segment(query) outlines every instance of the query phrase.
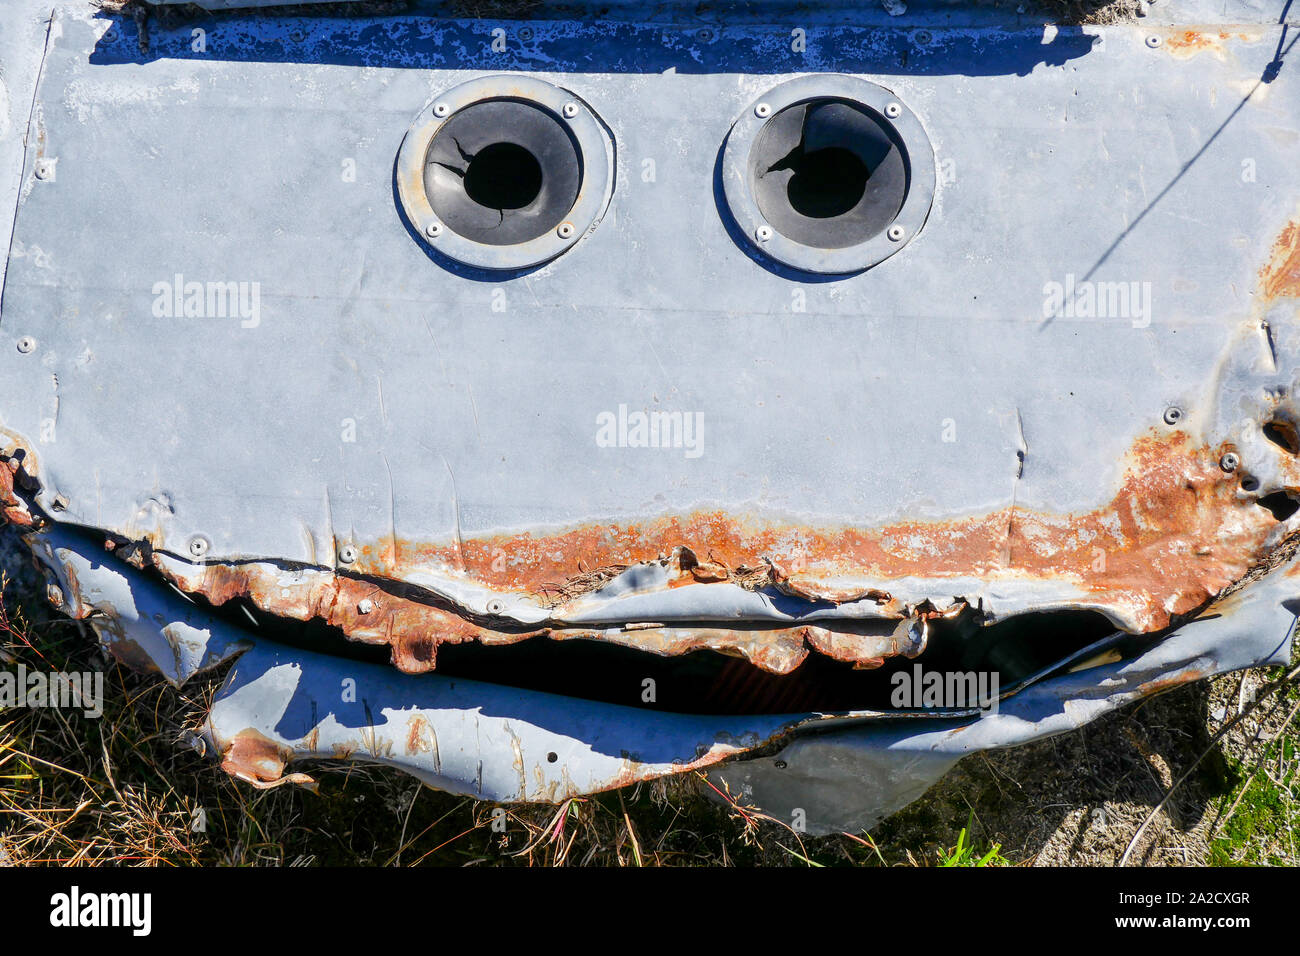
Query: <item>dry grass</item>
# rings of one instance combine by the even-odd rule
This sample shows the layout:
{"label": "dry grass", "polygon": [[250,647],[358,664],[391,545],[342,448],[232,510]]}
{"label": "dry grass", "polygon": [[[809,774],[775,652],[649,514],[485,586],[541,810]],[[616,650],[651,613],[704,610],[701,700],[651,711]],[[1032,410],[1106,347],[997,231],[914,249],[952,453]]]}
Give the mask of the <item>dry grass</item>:
{"label": "dry grass", "polygon": [[100,720],[53,708],[0,710],[0,863],[80,865],[478,865],[573,866],[932,865],[979,861],[1000,844],[994,862],[1113,865],[1174,781],[1194,767],[1134,847],[1134,864],[1299,863],[1300,795],[1295,720],[1300,694],[1292,687],[1241,723],[1196,764],[1212,735],[1269,676],[1257,670],[1187,687],[1103,718],[1077,732],[1024,747],[969,757],[921,800],[879,826],[874,832],[813,839],[731,799],[698,774],[546,806],[494,806],[433,791],[377,764],[302,766],[320,781],[318,794],[290,786],[259,791],[229,778],[188,742],[222,674],[194,680],[179,692],[159,679],[136,675],[107,661],[82,625],[49,615],[36,598],[40,584],[0,539],[0,555],[19,581],[7,584],[0,607],[0,666],[72,671],[104,670],[106,701]]}

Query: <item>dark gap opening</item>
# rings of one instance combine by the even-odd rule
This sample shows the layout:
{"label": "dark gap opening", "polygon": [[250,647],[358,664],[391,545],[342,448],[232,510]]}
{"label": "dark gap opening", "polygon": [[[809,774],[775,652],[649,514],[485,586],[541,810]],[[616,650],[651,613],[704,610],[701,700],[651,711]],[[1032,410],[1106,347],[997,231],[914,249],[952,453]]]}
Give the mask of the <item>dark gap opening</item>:
{"label": "dark gap opening", "polygon": [[1294,455],[1300,455],[1300,434],[1292,423],[1279,420],[1273,420],[1264,424],[1262,429],[1266,438]]}
{"label": "dark gap opening", "polygon": [[1284,521],[1293,516],[1300,507],[1300,503],[1289,493],[1285,491],[1277,491],[1259,498],[1256,503],[1270,512],[1277,521]]}
{"label": "dark gap opening", "polygon": [[[691,714],[752,714],[914,709],[894,706],[895,675],[920,666],[923,673],[997,673],[999,692],[1006,693],[1025,679],[1055,667],[1088,646],[1116,633],[1114,626],[1098,611],[1033,612],[991,625],[982,625],[978,614],[970,609],[954,617],[931,620],[927,648],[917,659],[894,658],[875,669],[858,669],[813,651],[790,675],[772,675],[743,659],[704,649],[668,658],[632,648],[584,639],[531,638],[512,645],[445,644],[438,647],[437,674],[633,707]],[[265,614],[241,597],[216,606],[197,593],[190,596],[193,603],[255,636],[314,653],[391,667],[389,645],[353,642],[339,629],[320,620],[301,621]],[[1115,647],[1125,658],[1153,643],[1153,635],[1121,635]],[[647,679],[654,681],[654,700],[645,700]],[[153,569],[141,573],[160,579]]]}
{"label": "dark gap opening", "polygon": [[506,210],[523,208],[533,202],[541,191],[543,174],[539,162],[530,151],[517,144],[502,142],[486,146],[470,158],[464,177],[464,185],[467,195],[476,203],[494,209]]}
{"label": "dark gap opening", "polygon": [[787,185],[787,197],[794,210],[805,217],[823,219],[842,215],[855,208],[864,195],[870,172],[865,164],[853,151],[842,147],[830,147],[806,153],[802,143],[770,168],[768,172],[790,169],[794,172]]}

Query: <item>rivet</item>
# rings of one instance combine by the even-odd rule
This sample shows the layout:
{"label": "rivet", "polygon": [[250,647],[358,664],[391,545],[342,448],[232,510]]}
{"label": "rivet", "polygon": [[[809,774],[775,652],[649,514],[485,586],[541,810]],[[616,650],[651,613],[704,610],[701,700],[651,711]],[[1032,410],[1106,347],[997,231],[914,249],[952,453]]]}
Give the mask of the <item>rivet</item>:
{"label": "rivet", "polygon": [[1151,35],[1146,37],[1145,42],[1148,47],[1153,49],[1159,47],[1162,42],[1161,38],[1159,36]]}
{"label": "rivet", "polygon": [[350,544],[345,544],[339,549],[338,556],[341,563],[348,564],[352,564],[357,558],[357,551],[354,545]]}
{"label": "rivet", "polygon": [[443,228],[441,224],[436,222],[432,222],[427,225],[425,231],[426,235],[430,238],[436,238],[441,235]]}
{"label": "rivet", "polygon": [[191,555],[196,558],[201,558],[209,551],[209,543],[205,537],[195,535],[188,543],[188,550]]}
{"label": "rivet", "polygon": [[921,45],[927,45],[932,41],[932,36],[930,32],[926,30],[922,30],[917,33],[915,38],[917,43]]}
{"label": "rivet", "polygon": [[890,118],[898,118],[901,114],[901,107],[897,102],[892,102],[886,105],[885,110],[886,116]]}
{"label": "rivet", "polygon": [[578,114],[579,109],[576,103],[569,102],[562,107],[563,116],[567,118],[573,118]]}
{"label": "rivet", "polygon": [[23,354],[30,354],[36,347],[36,340],[30,336],[24,336],[18,340],[17,345],[18,351]]}
{"label": "rivet", "polygon": [[1175,425],[1182,419],[1183,413],[1181,409],[1175,406],[1171,406],[1165,410],[1163,417],[1164,422],[1169,425]]}
{"label": "rivet", "polygon": [[771,239],[773,234],[773,230],[769,225],[764,225],[757,228],[755,232],[756,239],[761,242],[765,242]]}
{"label": "rivet", "polygon": [[1223,471],[1230,473],[1235,471],[1241,462],[1239,458],[1235,453],[1229,452],[1223,455],[1220,460],[1220,466]]}
{"label": "rivet", "polygon": [[557,230],[558,236],[562,239],[569,239],[574,235],[575,229],[572,223],[566,222],[560,225]]}
{"label": "rivet", "polygon": [[493,599],[487,603],[486,608],[489,614],[496,615],[502,613],[504,609],[504,605],[502,601]]}
{"label": "rivet", "polygon": [[533,29],[530,27],[522,27],[519,31],[519,35],[520,39],[526,42],[532,40],[534,33]]}
{"label": "rivet", "polygon": [[433,114],[437,117],[444,117],[448,115],[450,111],[450,109],[448,105],[444,103],[437,103],[433,109]]}
{"label": "rivet", "polygon": [[755,106],[754,111],[759,118],[767,118],[771,113],[771,107],[766,103],[760,103]]}
{"label": "rivet", "polygon": [[904,238],[905,232],[904,228],[901,226],[896,224],[890,226],[887,231],[887,237],[892,241],[898,242]]}

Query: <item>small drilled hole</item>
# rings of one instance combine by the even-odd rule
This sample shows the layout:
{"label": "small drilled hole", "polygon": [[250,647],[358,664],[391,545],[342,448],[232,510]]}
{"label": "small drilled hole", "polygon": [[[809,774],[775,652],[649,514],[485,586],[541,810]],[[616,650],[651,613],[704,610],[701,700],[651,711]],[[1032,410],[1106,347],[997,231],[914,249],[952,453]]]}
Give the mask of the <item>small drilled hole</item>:
{"label": "small drilled hole", "polygon": [[1242,489],[1248,492],[1252,492],[1258,489],[1260,483],[1254,477],[1246,476],[1241,479],[1241,485]]}
{"label": "small drilled hole", "polygon": [[1284,521],[1293,516],[1300,507],[1300,503],[1286,491],[1279,491],[1259,498],[1256,503],[1270,512],[1277,521]]}
{"label": "small drilled hole", "polygon": [[550,763],[555,763],[558,759],[558,755],[554,752],[549,752],[547,755],[547,761]]}
{"label": "small drilled hole", "polygon": [[1264,424],[1262,430],[1266,438],[1275,444],[1285,449],[1293,455],[1300,455],[1300,434],[1294,425],[1288,422],[1277,420],[1273,420]]}
{"label": "small drilled hole", "polygon": [[525,148],[516,144],[502,142],[485,147],[472,157],[465,171],[464,184],[466,193],[476,203],[493,209],[519,209],[527,206],[537,198],[542,186],[542,169],[535,156]]}

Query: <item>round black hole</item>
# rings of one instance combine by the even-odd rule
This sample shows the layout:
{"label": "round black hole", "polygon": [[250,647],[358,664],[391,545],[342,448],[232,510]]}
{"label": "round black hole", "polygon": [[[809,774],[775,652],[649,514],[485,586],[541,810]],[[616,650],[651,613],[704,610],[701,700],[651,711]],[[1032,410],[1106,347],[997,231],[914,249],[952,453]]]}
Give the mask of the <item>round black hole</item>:
{"label": "round black hole", "polygon": [[550,763],[555,763],[558,759],[558,755],[554,752],[549,752],[547,755],[547,761]]}
{"label": "round black hole", "polygon": [[862,104],[832,99],[812,99],[782,109],[765,122],[756,135],[748,157],[749,176],[754,199],[764,223],[791,241],[818,249],[841,249],[861,244],[884,232],[900,211],[908,194],[909,164],[901,140],[887,118]]}
{"label": "round black hole", "polygon": [[853,152],[843,147],[831,147],[808,153],[800,152],[789,160],[792,174],[787,186],[788,199],[794,210],[805,217],[824,219],[842,215],[852,210],[862,199],[870,173],[863,161]]}
{"label": "round black hole", "polygon": [[536,157],[525,148],[514,143],[500,142],[485,147],[472,156],[465,170],[464,185],[466,193],[474,202],[492,209],[512,210],[526,207],[536,199],[542,188],[542,169]]}

